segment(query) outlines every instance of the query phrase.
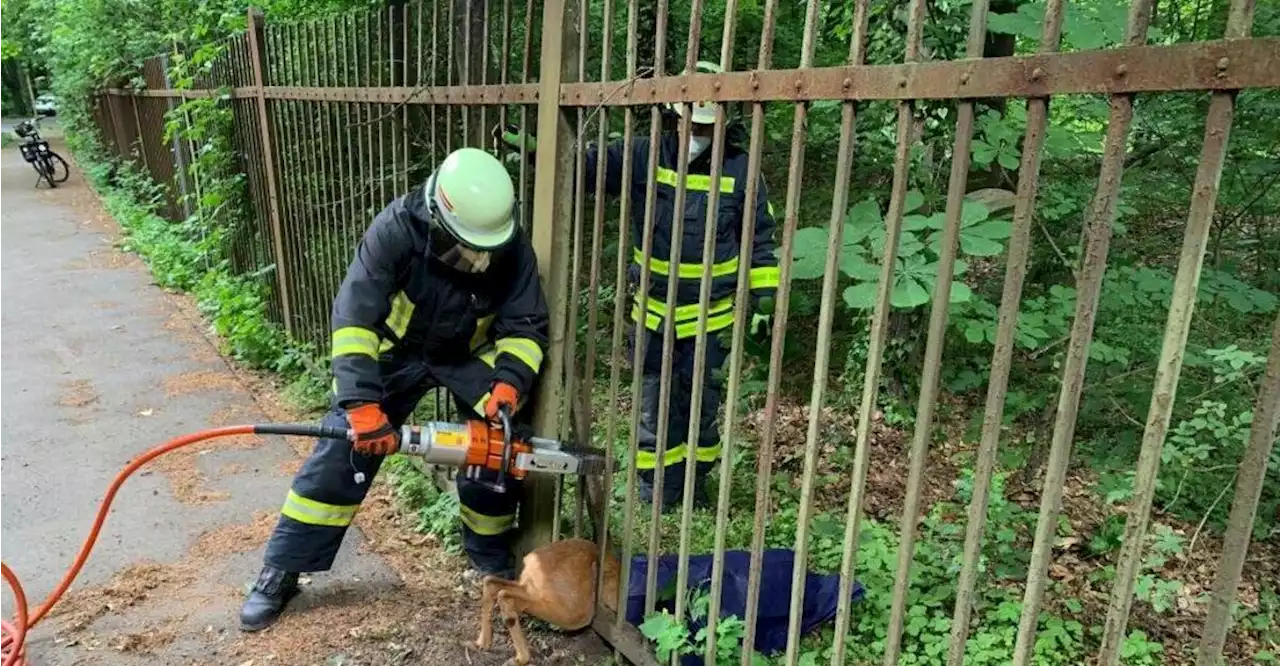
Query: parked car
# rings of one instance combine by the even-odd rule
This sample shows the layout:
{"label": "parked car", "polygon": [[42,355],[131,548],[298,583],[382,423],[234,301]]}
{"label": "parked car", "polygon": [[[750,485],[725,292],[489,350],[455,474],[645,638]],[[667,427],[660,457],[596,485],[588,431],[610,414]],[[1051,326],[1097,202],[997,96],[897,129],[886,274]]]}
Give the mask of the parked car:
{"label": "parked car", "polygon": [[57,116],[57,100],[55,96],[51,94],[43,94],[35,98],[34,107],[37,115],[42,116]]}

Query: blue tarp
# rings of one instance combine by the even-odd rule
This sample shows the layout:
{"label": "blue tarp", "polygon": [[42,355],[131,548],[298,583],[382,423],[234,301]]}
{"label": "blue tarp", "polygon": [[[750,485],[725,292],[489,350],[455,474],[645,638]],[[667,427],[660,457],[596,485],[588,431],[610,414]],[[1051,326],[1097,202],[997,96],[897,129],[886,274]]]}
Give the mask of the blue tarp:
{"label": "blue tarp", "polygon": [[[758,653],[769,655],[785,649],[787,633],[794,558],[794,552],[788,549],[772,549],[764,551],[755,647]],[[839,576],[810,573],[805,580],[804,606],[801,617],[801,633],[807,633],[836,617],[839,594]],[[745,619],[751,554],[746,551],[726,551],[725,556],[720,617],[733,616]],[[626,620],[638,626],[644,619],[645,585],[648,565],[646,555],[633,557],[627,594]],[[656,584],[659,598],[655,608],[674,613],[674,591],[679,560],[678,555],[663,555],[658,560]],[[689,558],[689,589],[709,590],[713,563],[713,555],[697,555]],[[700,655],[683,657],[681,666],[701,666],[703,662]],[[705,626],[705,620],[687,621],[691,636]],[[862,599],[864,592],[863,587],[855,581],[852,596],[854,603]]]}

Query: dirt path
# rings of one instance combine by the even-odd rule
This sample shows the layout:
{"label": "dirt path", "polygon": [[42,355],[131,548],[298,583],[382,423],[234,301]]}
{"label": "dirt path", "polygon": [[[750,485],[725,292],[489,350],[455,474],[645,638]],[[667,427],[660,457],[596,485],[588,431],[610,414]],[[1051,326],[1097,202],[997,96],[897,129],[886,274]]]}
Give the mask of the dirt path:
{"label": "dirt path", "polygon": [[[413,532],[382,486],[375,490],[347,539],[334,571],[304,578],[304,592],[278,627],[254,636],[237,632],[236,613],[246,586],[260,566],[263,545],[299,457],[283,439],[250,437],[210,444],[163,458],[123,487],[93,555],[67,600],[36,631],[29,648],[32,666],[86,664],[273,664],[500,664],[510,652],[502,637],[491,654],[477,654],[462,645],[475,636],[475,595],[460,582],[460,562]],[[153,285],[142,262],[113,248],[118,233],[78,171],[58,190],[30,188],[35,176],[13,148],[3,150],[3,443],[3,558],[19,574],[35,604],[53,588],[81,542],[107,483],[132,456],[168,437],[210,426],[295,417],[278,410],[257,379],[231,368],[217,353],[190,303]],[[599,663],[606,650],[594,636],[533,635],[540,663]],[[6,594],[3,614],[11,617],[12,605]]]}

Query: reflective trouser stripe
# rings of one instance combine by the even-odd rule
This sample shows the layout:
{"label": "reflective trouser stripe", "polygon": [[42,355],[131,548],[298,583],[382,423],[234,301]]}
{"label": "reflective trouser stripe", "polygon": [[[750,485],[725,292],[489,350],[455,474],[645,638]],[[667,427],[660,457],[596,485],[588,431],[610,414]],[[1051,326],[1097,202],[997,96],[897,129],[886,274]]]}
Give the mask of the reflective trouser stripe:
{"label": "reflective trouser stripe", "polygon": [[[722,262],[713,263],[711,269],[711,277],[716,278],[734,275],[738,272],[739,264],[739,258],[735,256]],[[703,263],[679,263],[677,272],[680,279],[700,279],[703,273]],[[652,272],[658,275],[667,276],[671,274],[669,261],[652,256],[649,261],[649,265]],[[644,266],[644,255],[641,249],[633,247],[633,260],[636,265]]]}
{"label": "reflective trouser stripe", "polygon": [[338,527],[344,527],[350,525],[359,508],[359,504],[351,505],[333,505],[306,498],[290,489],[281,510],[282,514],[292,519],[305,524]]}
{"label": "reflective trouser stripe", "polygon": [[[714,332],[731,326],[734,318],[733,307],[733,296],[710,302],[708,309],[707,332]],[[686,338],[696,336],[700,310],[698,304],[678,305],[673,314],[676,323],[675,332],[677,338]],[[645,321],[646,328],[655,331],[662,331],[663,318],[673,311],[665,303],[651,297],[647,303],[648,312]],[[640,321],[640,311],[637,297],[631,312],[632,321]]]}
{"label": "reflective trouser stripe", "polygon": [[493,516],[482,514],[464,505],[460,505],[460,515],[462,523],[474,533],[484,536],[493,536],[505,533],[515,525],[516,515],[512,514]]}
{"label": "reflective trouser stripe", "polygon": [[[665,451],[663,458],[663,467],[670,466],[684,461],[688,453],[688,448],[686,444],[681,444]],[[721,451],[721,445],[717,444],[712,446],[695,448],[695,455],[697,462],[714,462],[719,458]],[[657,465],[657,456],[655,452],[641,449],[637,451],[636,465],[637,469],[654,469]]]}

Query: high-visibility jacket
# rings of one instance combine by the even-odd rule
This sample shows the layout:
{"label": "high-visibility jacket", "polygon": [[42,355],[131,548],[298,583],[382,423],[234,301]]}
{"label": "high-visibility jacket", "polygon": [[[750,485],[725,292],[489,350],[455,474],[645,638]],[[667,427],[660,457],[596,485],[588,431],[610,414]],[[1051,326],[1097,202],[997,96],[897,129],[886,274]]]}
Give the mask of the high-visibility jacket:
{"label": "high-visibility jacket", "polygon": [[[647,329],[661,332],[666,316],[674,316],[676,337],[684,338],[696,335],[708,198],[712,185],[710,176],[712,149],[708,149],[688,166],[680,263],[675,270],[669,266],[675,208],[679,143],[677,137],[668,133],[660,139],[656,175],[656,197],[646,324]],[[779,284],[779,272],[773,236],[776,225],[763,177],[758,181],[754,201],[746,201],[748,153],[732,142],[726,145],[719,188],[712,270],[711,299],[708,314],[708,332],[732,326],[735,294],[740,261],[749,261],[750,288],[754,298],[771,297]],[[631,145],[633,177],[629,184],[621,181],[624,151],[629,149],[620,141],[606,147],[606,192],[619,196],[625,186],[630,188],[633,256],[629,274],[633,284],[639,284],[646,213],[646,191],[649,174],[649,138],[634,139]],[[756,209],[751,257],[739,257],[743,217],[750,205]],[[585,174],[593,181],[600,151],[593,145],[586,152]],[[678,279],[675,304],[666,304],[668,279]],[[632,309],[632,321],[640,321],[638,294]]]}
{"label": "high-visibility jacket", "polygon": [[537,260],[531,245],[522,233],[492,256],[488,270],[478,274],[460,272],[434,259],[428,246],[428,214],[425,209],[424,186],[394,201],[378,214],[362,238],[332,306],[332,363],[336,401],[343,406],[357,402],[377,402],[384,397],[382,370],[400,359],[425,359],[429,366],[448,368],[480,356],[492,370],[492,378],[483,378],[485,392],[492,381],[508,382],[525,396],[533,387],[548,344],[548,309],[538,276]]}

